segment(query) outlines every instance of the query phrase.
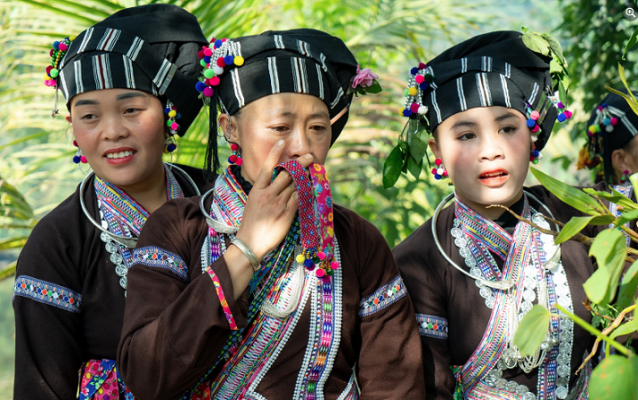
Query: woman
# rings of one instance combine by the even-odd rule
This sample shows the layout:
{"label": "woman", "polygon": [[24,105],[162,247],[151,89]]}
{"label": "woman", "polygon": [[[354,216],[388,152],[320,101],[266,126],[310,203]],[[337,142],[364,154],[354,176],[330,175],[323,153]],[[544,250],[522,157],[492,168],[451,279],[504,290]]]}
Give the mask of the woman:
{"label": "woman", "polygon": [[201,197],[167,203],[150,218],[138,244],[129,278],[129,294],[118,358],[125,382],[143,399],[233,399],[237,398],[420,399],[424,396],[418,333],[411,315],[413,311],[389,248],[378,230],[350,210],[332,204],[324,163],[329,149],[345,125],[353,90],[364,91],[376,84],[369,70],[359,71],[356,60],[341,40],[319,31],[302,29],[267,33],[231,40],[216,40],[202,55],[207,66],[198,89],[210,96],[212,127],[209,142],[209,167],[216,168],[217,105],[223,111],[218,124],[235,153],[229,160],[235,163],[216,178],[215,188]]}
{"label": "woman", "polygon": [[[590,367],[575,375],[591,343],[589,334],[569,320],[556,318],[558,304],[590,322],[591,315],[584,305],[586,298],[582,285],[594,271],[584,245],[570,240],[557,247],[551,237],[492,204],[504,205],[543,228],[557,230],[541,216],[553,217],[564,222],[579,213],[540,187],[523,188],[530,161],[536,160],[549,137],[556,119],[563,120],[572,116],[555,97],[548,58],[527,48],[521,34],[516,32],[492,32],[468,40],[453,47],[414,71],[410,86],[426,77],[430,82],[407,100],[407,104],[416,103],[414,118],[421,123],[428,119],[429,144],[437,158],[434,173],[440,177],[448,175],[456,191],[439,205],[434,216],[393,250],[415,308],[422,340],[427,399],[545,399],[586,398]],[[522,357],[513,342],[519,320],[532,308],[533,304],[541,304],[550,310],[553,316],[541,346],[534,356]],[[443,209],[453,199],[454,205]]]}
{"label": "woman", "polygon": [[178,7],[166,5],[150,5],[122,10],[83,32],[72,43],[67,39],[55,43],[52,51],[53,65],[47,69],[49,86],[62,89],[69,112],[66,118],[72,127],[78,151],[75,162],[88,162],[94,172],[85,178],[78,190],[37,224],[19,257],[15,282],[16,354],[14,399],[73,399],[79,395],[81,399],[104,399],[133,398],[120,379],[119,370],[115,365],[116,351],[121,331],[127,285],[127,274],[136,240],[147,217],[169,199],[196,195],[203,182],[201,171],[191,168],[170,166],[162,163],[162,153],[174,149],[173,134],[184,135],[202,106],[196,91],[185,89],[199,73],[199,60],[192,54],[208,43],[194,16]]}

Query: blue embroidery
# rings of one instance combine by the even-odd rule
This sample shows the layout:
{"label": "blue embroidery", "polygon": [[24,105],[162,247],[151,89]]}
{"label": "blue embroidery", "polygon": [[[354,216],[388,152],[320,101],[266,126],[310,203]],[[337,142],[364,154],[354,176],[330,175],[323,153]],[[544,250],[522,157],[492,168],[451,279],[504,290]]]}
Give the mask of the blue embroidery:
{"label": "blue embroidery", "polygon": [[448,339],[448,323],[447,319],[435,316],[423,314],[416,314],[416,319],[418,323],[419,327],[419,333],[423,336],[441,339]]}
{"label": "blue embroidery", "polygon": [[[632,191],[634,187],[630,185],[624,186],[626,185],[614,185],[612,190],[615,190],[622,194],[628,198],[631,198]],[[618,219],[622,214],[620,210],[618,209],[618,205],[614,203],[610,203],[609,208],[610,212]],[[627,248],[630,246],[631,240],[627,234],[623,231],[624,236],[625,234]],[[610,224],[608,227],[613,228],[614,224]],[[624,225],[629,227],[629,221]]]}
{"label": "blue embroidery", "polygon": [[360,307],[359,316],[363,317],[371,315],[387,307],[407,295],[407,291],[400,275],[398,275],[387,284],[380,287],[373,293],[360,301]]}
{"label": "blue embroidery", "polygon": [[65,287],[24,275],[17,277],[14,286],[14,296],[20,296],[28,298],[66,310],[75,313],[79,313],[82,298],[81,294],[75,292]]}
{"label": "blue embroidery", "polygon": [[183,260],[177,255],[158,247],[148,246],[134,250],[133,259],[131,266],[138,264],[144,265],[150,267],[155,267],[167,269],[176,274],[186,281],[188,278],[188,268]]}

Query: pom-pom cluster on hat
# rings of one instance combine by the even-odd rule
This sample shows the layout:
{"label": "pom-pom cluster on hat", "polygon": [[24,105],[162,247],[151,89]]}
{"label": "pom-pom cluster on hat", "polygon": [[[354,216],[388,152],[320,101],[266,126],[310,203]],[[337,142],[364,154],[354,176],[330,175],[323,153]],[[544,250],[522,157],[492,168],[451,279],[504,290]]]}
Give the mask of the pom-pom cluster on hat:
{"label": "pom-pom cluster on hat", "polygon": [[203,68],[202,75],[196,85],[197,92],[200,92],[200,97],[209,98],[213,96],[215,91],[214,88],[220,84],[220,80],[219,75],[224,74],[224,68],[228,66],[242,66],[245,60],[239,55],[235,56],[229,53],[233,51],[231,42],[226,39],[217,39],[213,38],[208,46],[203,46],[198,55],[201,64]]}

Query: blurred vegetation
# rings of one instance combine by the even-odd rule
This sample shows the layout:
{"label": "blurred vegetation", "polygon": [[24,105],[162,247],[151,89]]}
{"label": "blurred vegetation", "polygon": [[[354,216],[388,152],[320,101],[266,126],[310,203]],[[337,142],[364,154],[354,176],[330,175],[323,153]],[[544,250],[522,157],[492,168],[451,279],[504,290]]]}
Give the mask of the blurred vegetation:
{"label": "blurred vegetation", "polygon": [[[342,38],[354,52],[362,67],[371,67],[380,77],[384,90],[380,95],[355,98],[348,125],[331,151],[328,162],[336,202],[352,208],[379,228],[391,246],[403,239],[430,216],[442,197],[453,189],[445,182],[434,181],[426,166],[419,179],[403,176],[394,188],[384,191],[381,182],[382,165],[406,120],[400,114],[407,71],[419,61],[426,61],[449,46],[476,34],[498,29],[519,29],[523,26],[541,32],[550,32],[561,41],[570,65],[576,122],[586,118],[586,112],[604,93],[603,87],[613,81],[618,54],[631,32],[617,1],[557,0],[369,0],[365,2],[353,0],[166,0],[192,12],[197,16],[207,37],[237,37],[267,30],[306,27],[322,29]],[[0,228],[0,268],[7,267],[5,275],[12,275],[11,265],[34,223],[73,191],[88,169],[69,162],[73,154],[72,134],[62,117],[51,120],[50,113],[54,103],[54,91],[43,85],[44,68],[50,60],[47,55],[52,42],[78,33],[121,8],[149,3],[141,0],[68,0],[57,2],[38,0],[0,0]],[[570,184],[587,184],[587,173],[576,173],[574,160],[582,143],[575,136],[580,130],[575,123],[556,131],[544,153],[540,169]],[[9,398],[12,372],[13,319],[10,307],[11,279],[0,282],[0,399]],[[207,138],[207,113],[203,111],[186,136],[178,141],[179,148],[172,161],[198,166],[203,165],[203,151]],[[60,93],[59,108],[64,111],[64,100]],[[605,64],[596,65],[597,58],[605,57]]]}

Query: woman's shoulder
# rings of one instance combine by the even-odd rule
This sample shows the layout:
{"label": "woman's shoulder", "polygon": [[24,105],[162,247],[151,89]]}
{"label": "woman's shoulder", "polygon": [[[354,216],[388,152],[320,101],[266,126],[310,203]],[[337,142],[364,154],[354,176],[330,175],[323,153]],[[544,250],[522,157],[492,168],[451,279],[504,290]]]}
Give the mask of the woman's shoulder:
{"label": "woman's shoulder", "polygon": [[[173,171],[177,170],[176,178],[179,182],[187,197],[196,195],[192,187],[194,182],[195,185],[201,194],[213,187],[214,183],[214,179],[211,181],[206,180],[204,176],[203,170],[199,168],[181,164],[172,164],[173,167],[178,167],[173,169]],[[184,172],[186,176],[182,176]]]}

